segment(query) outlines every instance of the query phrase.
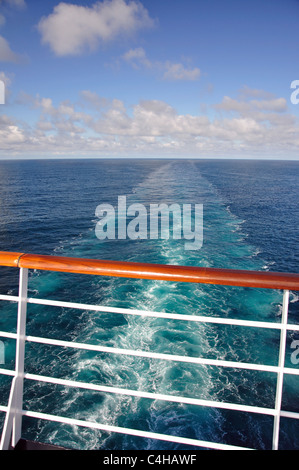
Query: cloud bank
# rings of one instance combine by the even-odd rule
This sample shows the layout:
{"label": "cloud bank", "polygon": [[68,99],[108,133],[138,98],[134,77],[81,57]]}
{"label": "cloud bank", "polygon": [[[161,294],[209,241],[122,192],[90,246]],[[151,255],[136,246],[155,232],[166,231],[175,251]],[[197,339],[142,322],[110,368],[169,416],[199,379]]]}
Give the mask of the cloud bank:
{"label": "cloud bank", "polygon": [[1,116],[0,131],[0,155],[5,156],[8,151],[10,155],[81,156],[108,157],[126,156],[193,157],[298,158],[299,138],[299,125],[295,116],[288,112],[286,100],[264,93],[257,96],[254,90],[242,90],[242,98],[224,97],[221,103],[214,105],[214,118],[203,115],[179,114],[175,108],[162,100],[143,100],[127,108],[119,99],[108,100],[89,90],[82,91],[79,100],[75,103],[64,101],[55,106],[51,99],[24,95],[19,97],[19,104],[29,107],[37,112],[38,117],[34,125],[18,122],[5,115]]}

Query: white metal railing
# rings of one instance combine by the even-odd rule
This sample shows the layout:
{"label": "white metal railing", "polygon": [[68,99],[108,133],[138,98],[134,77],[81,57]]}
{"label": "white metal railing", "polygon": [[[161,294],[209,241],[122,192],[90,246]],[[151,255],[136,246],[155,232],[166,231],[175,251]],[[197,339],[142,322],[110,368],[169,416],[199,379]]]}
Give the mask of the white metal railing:
{"label": "white metal railing", "polygon": [[[1,451],[15,446],[21,437],[22,416],[24,416],[107,431],[184,444],[214,449],[244,449],[236,446],[144,431],[86,421],[26,410],[23,409],[23,384],[25,379],[103,392],[202,406],[268,415],[273,416],[273,434],[272,449],[278,449],[280,422],[280,417],[299,419],[299,413],[287,411],[281,409],[284,374],[299,375],[299,369],[284,367],[285,358],[287,330],[299,331],[299,325],[288,324],[289,290],[283,290],[283,302],[281,323],[242,320],[191,315],[185,315],[120,308],[32,298],[27,298],[28,286],[28,269],[20,267],[19,296],[0,295],[0,300],[6,300],[18,302],[17,333],[11,333],[0,331],[0,337],[7,338],[12,338],[16,340],[16,353],[15,370],[0,369],[0,373],[13,377],[8,405],[0,406],[0,410],[6,414],[0,446]],[[116,314],[139,315],[146,317],[155,317],[183,321],[199,322],[281,330],[278,365],[276,366],[175,355],[136,350],[116,348],[75,342],[44,338],[26,335],[26,312],[28,303],[103,312],[111,312]],[[189,398],[100,385],[31,374],[24,371],[25,341],[30,342],[109,353],[198,364],[271,372],[277,375],[276,395],[274,408],[251,406],[193,398]]]}

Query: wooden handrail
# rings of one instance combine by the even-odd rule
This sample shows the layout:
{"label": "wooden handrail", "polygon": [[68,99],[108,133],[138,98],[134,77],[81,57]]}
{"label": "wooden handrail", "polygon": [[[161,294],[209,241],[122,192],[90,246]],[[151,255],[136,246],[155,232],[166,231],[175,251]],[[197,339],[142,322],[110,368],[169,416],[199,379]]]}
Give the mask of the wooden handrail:
{"label": "wooden handrail", "polygon": [[18,267],[18,261],[21,255],[22,257],[23,253],[13,252],[2,252],[4,251],[0,252],[0,265],[3,266],[7,266]]}
{"label": "wooden handrail", "polygon": [[174,281],[237,286],[261,288],[280,289],[295,290],[299,291],[299,274],[226,269],[217,269],[213,268],[181,266],[154,264],[114,261],[41,255],[11,252],[0,252],[0,266],[10,266],[42,270],[86,274],[120,277]]}

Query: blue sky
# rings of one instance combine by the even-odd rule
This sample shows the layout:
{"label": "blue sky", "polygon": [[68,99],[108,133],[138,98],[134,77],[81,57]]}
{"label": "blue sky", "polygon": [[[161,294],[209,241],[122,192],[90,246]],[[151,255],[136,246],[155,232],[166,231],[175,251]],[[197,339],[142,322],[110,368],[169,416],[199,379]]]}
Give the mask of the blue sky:
{"label": "blue sky", "polygon": [[0,0],[0,79],[6,84],[5,104],[0,104],[0,158],[99,157],[264,158],[299,159],[299,104],[291,103],[291,82],[299,79],[298,58],[299,36],[299,0],[106,0],[95,1],[73,0],[62,2],[54,0]]}

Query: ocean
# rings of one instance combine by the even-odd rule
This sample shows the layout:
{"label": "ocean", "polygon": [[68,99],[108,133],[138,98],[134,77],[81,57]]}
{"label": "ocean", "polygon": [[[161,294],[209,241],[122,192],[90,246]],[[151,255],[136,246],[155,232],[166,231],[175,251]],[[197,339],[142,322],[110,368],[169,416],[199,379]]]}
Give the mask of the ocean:
{"label": "ocean", "polygon": [[[160,159],[79,159],[75,160],[44,160],[0,161],[0,250],[99,259],[267,271],[298,272],[299,196],[299,162],[287,161]],[[277,365],[280,332],[233,326],[217,325],[41,306],[29,304],[27,316],[27,334],[122,348]],[[91,352],[28,343],[26,347],[25,368],[27,372],[136,390],[268,407],[274,407],[276,383],[275,374]],[[269,416],[90,391],[24,380],[24,409],[148,431],[260,449],[271,449],[273,418]],[[30,271],[29,296],[34,297],[164,312],[280,322],[282,293],[270,290],[117,278],[36,271]],[[126,196],[127,205],[142,204],[147,208],[152,204],[200,204],[203,208],[203,242],[200,249],[187,251],[184,239],[167,238],[125,239],[99,239],[96,234],[98,204],[109,204],[116,209],[119,196]],[[23,417],[23,437],[76,449],[131,450],[169,450],[196,449],[189,446],[54,423]],[[285,418],[281,420],[280,449],[299,449],[299,422]],[[282,409],[298,412],[297,400],[299,380],[297,376],[285,376]],[[18,274],[16,269],[0,267],[0,293],[16,295],[18,291]],[[0,330],[16,332],[16,304],[0,301]],[[291,292],[289,316],[291,323],[299,323],[299,292]],[[15,342],[5,338],[5,368],[14,369]],[[0,375],[0,405],[7,405],[11,378]],[[291,368],[292,340],[299,340],[299,335],[291,331],[287,338],[286,363]],[[4,421],[4,413],[0,413],[0,428]]]}

